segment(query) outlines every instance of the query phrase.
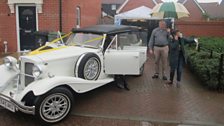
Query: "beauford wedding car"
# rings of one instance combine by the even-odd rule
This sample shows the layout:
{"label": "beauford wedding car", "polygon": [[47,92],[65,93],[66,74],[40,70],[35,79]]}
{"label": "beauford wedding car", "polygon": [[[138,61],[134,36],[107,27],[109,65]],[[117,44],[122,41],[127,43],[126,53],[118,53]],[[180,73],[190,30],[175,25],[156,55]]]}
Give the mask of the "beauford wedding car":
{"label": "beauford wedding car", "polygon": [[72,108],[74,97],[74,93],[84,93],[109,83],[115,81],[115,75],[142,75],[144,64],[147,58],[146,53],[146,47],[142,46],[142,42],[138,34],[139,29],[137,27],[127,26],[101,25],[97,25],[81,29],[73,29],[72,32],[65,36],[69,38],[62,44],[63,38],[59,38],[51,42],[40,48],[20,57],[18,61],[14,57],[8,56],[4,58],[4,64],[0,66],[0,105],[5,108],[13,112],[20,111],[24,113],[35,115],[39,119],[45,123],[52,124],[60,121],[68,115]]}

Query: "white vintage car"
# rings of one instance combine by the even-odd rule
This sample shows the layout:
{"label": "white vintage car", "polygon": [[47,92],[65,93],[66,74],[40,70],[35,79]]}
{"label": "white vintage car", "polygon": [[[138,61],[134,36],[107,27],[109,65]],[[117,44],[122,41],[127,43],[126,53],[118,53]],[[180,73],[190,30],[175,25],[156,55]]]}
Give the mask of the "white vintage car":
{"label": "white vintage car", "polygon": [[32,114],[45,123],[51,124],[59,122],[69,114],[73,105],[74,93],[84,93],[92,90],[109,83],[115,81],[115,75],[142,75],[144,64],[147,58],[146,53],[146,47],[142,46],[142,42],[138,36],[138,28],[129,26],[97,25],[81,29],[73,29],[64,45],[58,41],[63,39],[60,38],[43,46],[36,50],[26,55],[20,57],[18,61],[14,57],[8,56],[4,58],[4,64],[0,66],[0,105],[5,108],[13,112],[20,111],[28,114]]}

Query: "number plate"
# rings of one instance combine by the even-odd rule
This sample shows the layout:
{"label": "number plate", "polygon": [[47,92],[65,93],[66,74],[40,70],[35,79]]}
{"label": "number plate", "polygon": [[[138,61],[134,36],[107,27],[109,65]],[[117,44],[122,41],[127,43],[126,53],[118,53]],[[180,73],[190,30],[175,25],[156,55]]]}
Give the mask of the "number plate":
{"label": "number plate", "polygon": [[4,99],[3,100],[0,96],[0,106],[1,106],[13,112],[15,112],[15,106],[11,103],[7,101]]}

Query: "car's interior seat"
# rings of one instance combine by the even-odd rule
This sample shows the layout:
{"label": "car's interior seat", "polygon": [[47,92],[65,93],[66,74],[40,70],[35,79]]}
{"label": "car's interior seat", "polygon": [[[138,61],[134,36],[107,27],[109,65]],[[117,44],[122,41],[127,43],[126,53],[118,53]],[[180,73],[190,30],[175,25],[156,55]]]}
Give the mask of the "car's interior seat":
{"label": "car's interior seat", "polygon": [[118,35],[118,42],[121,49],[123,50],[124,46],[126,46],[130,45],[129,42],[128,36],[126,35]]}

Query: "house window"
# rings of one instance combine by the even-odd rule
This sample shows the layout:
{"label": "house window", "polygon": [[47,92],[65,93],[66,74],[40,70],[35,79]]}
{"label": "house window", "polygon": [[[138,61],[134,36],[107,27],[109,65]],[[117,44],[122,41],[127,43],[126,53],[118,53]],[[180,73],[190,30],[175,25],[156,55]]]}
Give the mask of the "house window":
{"label": "house window", "polygon": [[116,10],[117,9],[116,5],[111,5],[111,10]]}
{"label": "house window", "polygon": [[80,28],[81,22],[81,9],[78,5],[76,8],[76,28]]}

